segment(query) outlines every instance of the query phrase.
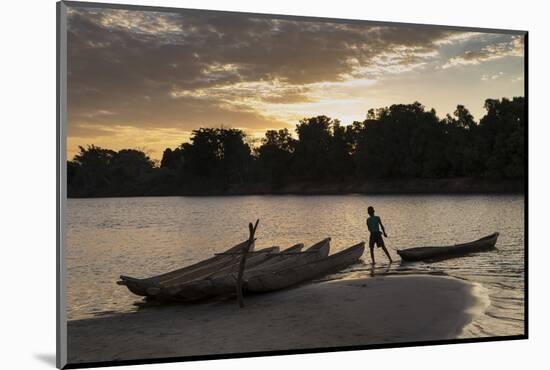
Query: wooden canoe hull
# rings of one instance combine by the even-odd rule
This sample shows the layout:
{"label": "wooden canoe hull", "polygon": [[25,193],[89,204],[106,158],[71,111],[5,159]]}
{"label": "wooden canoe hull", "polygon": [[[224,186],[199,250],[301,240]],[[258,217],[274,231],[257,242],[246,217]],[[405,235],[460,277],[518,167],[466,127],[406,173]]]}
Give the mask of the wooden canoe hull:
{"label": "wooden canoe hull", "polygon": [[357,262],[363,254],[365,247],[364,241],[335,254],[321,259],[285,269],[273,272],[268,272],[251,277],[245,283],[245,291],[255,293],[269,292],[287,288],[335,272],[339,271]]}
{"label": "wooden canoe hull", "polygon": [[462,256],[472,253],[486,251],[493,249],[495,247],[499,234],[498,232],[497,232],[480,239],[470,242],[458,244],[450,246],[432,247],[421,247],[398,250],[397,252],[404,261],[417,261],[434,260],[450,258]]}
{"label": "wooden canoe hull", "polygon": [[[161,286],[168,284],[174,284],[204,278],[223,271],[230,271],[238,266],[239,258],[238,254],[230,255],[221,254],[184,268],[176,270],[172,273],[168,273],[145,279],[138,279],[130,277],[126,277],[116,283],[120,285],[124,285],[134,294],[141,296],[150,296],[149,290]],[[278,252],[279,247],[271,247],[260,250],[266,252],[266,255],[259,255],[259,258],[251,258],[251,264],[261,262],[270,257],[271,253]],[[244,243],[241,243],[223,253],[236,253],[243,249]]]}
{"label": "wooden canoe hull", "polygon": [[[228,273],[218,273],[207,278],[170,286],[164,286],[159,289],[149,289],[148,292],[161,300],[169,300],[189,302],[221,295],[227,295],[235,292],[236,286],[236,277],[237,271],[231,271]],[[255,256],[248,259],[246,264],[246,268],[243,278],[245,284],[248,279],[259,274],[265,274],[266,271],[271,271],[286,268],[295,264],[304,264],[327,256],[330,248],[330,237],[308,248],[304,253],[281,255],[272,258],[277,260],[272,265],[270,259],[263,263],[254,263],[254,258],[258,259],[261,256]],[[291,248],[284,253],[294,253]]]}
{"label": "wooden canoe hull", "polygon": [[[292,246],[282,251],[277,255],[265,261],[258,266],[251,268],[253,269],[260,268],[264,268],[277,265],[288,259],[290,254],[300,253],[304,246],[303,242]],[[250,265],[249,264],[247,270],[251,270]]]}
{"label": "wooden canoe hull", "polygon": [[[161,287],[179,285],[188,282],[215,276],[223,275],[237,271],[241,255],[239,254],[230,256],[233,258],[222,266],[212,266],[206,274],[194,274],[193,276],[185,275],[172,279],[162,281],[154,285]],[[247,266],[252,267],[259,265],[279,256],[279,247],[270,247],[268,248],[264,248],[254,252],[259,254],[250,255],[247,259]]]}
{"label": "wooden canoe hull", "polygon": [[[273,272],[289,270],[293,268],[293,267],[305,265],[327,257],[330,249],[330,238],[327,238],[309,248],[303,253],[296,255],[289,256],[277,263],[269,265],[264,264],[245,270],[243,277],[244,285],[244,290],[247,291],[246,287],[249,281],[258,276],[264,276]],[[236,277],[235,273],[223,276],[220,276],[210,279],[213,286],[220,288],[230,293],[235,291]]]}
{"label": "wooden canoe hull", "polygon": [[126,278],[121,285],[125,285],[132,293],[142,296],[148,296],[147,289],[161,285],[162,285],[173,280],[182,281],[190,281],[216,273],[218,271],[230,268],[237,264],[237,258],[234,256],[231,257],[212,261],[210,263],[199,268],[187,271],[171,279],[164,281],[152,281],[148,280],[142,281],[138,279]]}
{"label": "wooden canoe hull", "polygon": [[244,275],[244,280],[252,276],[267,272],[268,271],[279,271],[284,269],[314,261],[328,256],[330,249],[330,238],[326,238],[305,250],[305,253],[301,253],[294,255],[282,255],[279,260],[275,261],[275,263],[264,263],[258,266],[254,267],[247,266]]}
{"label": "wooden canoe hull", "polygon": [[[120,276],[120,280],[116,282],[119,285],[124,285],[134,294],[142,296],[147,296],[147,289],[160,283],[165,280],[168,280],[178,278],[185,276],[190,279],[210,274],[232,263],[238,258],[236,256],[226,255],[217,255],[210,258],[203,260],[191,265],[165,273],[142,279],[123,275]],[[231,253],[240,251],[249,241],[244,241],[228,249],[223,253]]]}

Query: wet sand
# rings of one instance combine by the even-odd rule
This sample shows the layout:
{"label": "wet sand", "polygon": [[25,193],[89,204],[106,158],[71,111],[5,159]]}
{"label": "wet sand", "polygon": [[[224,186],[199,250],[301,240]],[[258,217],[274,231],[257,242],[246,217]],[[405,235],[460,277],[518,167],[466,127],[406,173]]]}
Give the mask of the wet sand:
{"label": "wet sand", "polygon": [[234,300],[202,304],[153,307],[133,313],[70,321],[68,325],[68,362],[73,363],[234,353],[407,342],[457,338],[476,312],[483,310],[485,301],[476,291],[475,286],[465,281],[441,276],[411,275],[407,276],[384,276],[365,279],[341,280],[313,284],[274,293],[245,297],[246,308],[240,309]]}

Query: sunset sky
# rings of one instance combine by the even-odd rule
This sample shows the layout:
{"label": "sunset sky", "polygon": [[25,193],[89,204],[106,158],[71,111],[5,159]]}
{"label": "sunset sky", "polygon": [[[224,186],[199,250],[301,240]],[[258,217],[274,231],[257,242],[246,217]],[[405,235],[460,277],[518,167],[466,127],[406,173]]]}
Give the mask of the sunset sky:
{"label": "sunset sky", "polygon": [[188,139],[191,130],[200,127],[231,127],[243,129],[252,136],[259,136],[267,129],[288,127],[292,131],[299,119],[323,114],[341,120],[344,125],[364,119],[368,109],[419,101],[428,108],[435,108],[440,117],[453,112],[457,104],[464,104],[478,120],[484,113],[483,104],[486,98],[524,96],[524,54],[523,35],[462,32],[426,27],[385,26],[304,20],[290,20],[211,12],[174,13],[81,8],[68,8],[68,158],[72,158],[80,145],[92,144],[111,149],[140,148],[159,160],[165,147],[174,148]]}

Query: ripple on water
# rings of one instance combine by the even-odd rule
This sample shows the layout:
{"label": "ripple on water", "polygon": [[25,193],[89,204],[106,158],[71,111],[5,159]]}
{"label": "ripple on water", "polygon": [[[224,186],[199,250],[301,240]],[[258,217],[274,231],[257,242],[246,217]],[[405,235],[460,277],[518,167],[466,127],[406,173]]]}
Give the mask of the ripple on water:
{"label": "ripple on water", "polygon": [[[386,258],[379,249],[374,249],[378,264],[372,269],[368,263],[359,264],[327,278],[366,277],[376,274],[407,274],[411,273],[444,274],[481,284],[486,290],[491,302],[484,313],[476,316],[461,336],[468,337],[515,335],[524,333],[524,219],[523,196],[376,196],[350,195],[346,196],[269,196],[70,199],[68,203],[67,255],[68,299],[68,318],[75,319],[110,313],[135,311],[139,298],[114,283],[120,274],[145,277],[193,263],[247,239],[247,223],[260,217],[257,247],[276,245],[284,247],[300,242],[311,244],[328,236],[332,236],[331,249],[333,253],[368,238],[365,222],[367,206],[373,205],[383,220],[390,237],[386,241],[391,253],[396,249],[425,245],[446,245],[475,239],[496,231],[500,232],[496,251],[432,263],[386,263]],[[363,257],[364,262],[371,262],[368,251]]]}

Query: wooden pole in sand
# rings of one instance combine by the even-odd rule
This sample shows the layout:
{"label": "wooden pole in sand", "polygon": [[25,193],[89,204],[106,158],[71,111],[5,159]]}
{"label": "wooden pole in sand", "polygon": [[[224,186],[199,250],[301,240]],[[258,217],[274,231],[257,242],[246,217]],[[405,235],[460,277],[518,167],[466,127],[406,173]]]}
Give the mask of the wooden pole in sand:
{"label": "wooden pole in sand", "polygon": [[249,222],[249,237],[248,242],[243,249],[238,272],[236,289],[238,304],[242,309],[244,307],[242,283],[245,265],[247,256],[250,249],[254,242],[254,238],[255,232],[259,222],[258,218],[254,226]]}

